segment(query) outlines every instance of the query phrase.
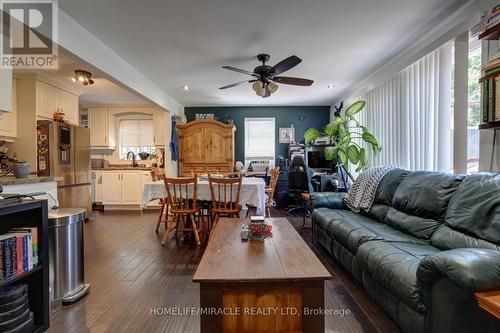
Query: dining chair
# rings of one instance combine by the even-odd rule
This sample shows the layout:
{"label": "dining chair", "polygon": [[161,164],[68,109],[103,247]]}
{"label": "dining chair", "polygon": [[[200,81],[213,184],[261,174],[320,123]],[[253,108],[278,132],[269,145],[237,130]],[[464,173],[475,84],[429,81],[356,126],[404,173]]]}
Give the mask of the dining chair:
{"label": "dining chair", "polygon": [[[169,209],[168,202],[167,198],[160,198],[159,201],[161,206],[160,208],[160,212],[156,223],[155,232],[157,233],[159,232],[159,228],[162,222],[165,223],[165,227],[167,227],[167,223],[169,214]],[[163,172],[158,168],[155,167],[151,169],[151,176],[153,181],[158,181],[163,180],[166,178],[166,174]]]}
{"label": "dining chair", "polygon": [[[176,231],[192,231],[194,235],[197,245],[201,245],[200,237],[200,233],[208,234],[203,215],[200,208],[197,203],[197,177],[190,177],[186,178],[165,178],[164,181],[167,192],[167,198],[171,213],[173,217],[171,223],[167,223],[167,228],[163,236],[161,244],[164,245],[168,239],[170,232],[175,229]],[[199,215],[199,226],[197,226],[195,218],[196,213]],[[183,226],[184,227],[180,228],[180,223],[182,222]]]}
{"label": "dining chair", "polygon": [[278,181],[280,169],[277,167],[270,170],[270,179],[268,187],[267,186],[265,190],[266,198],[266,208],[268,215],[268,217],[271,217],[271,208],[275,206],[274,200],[274,196],[276,187]]}
{"label": "dining chair", "polygon": [[212,224],[209,239],[218,222],[220,216],[234,217],[238,218],[242,208],[239,203],[241,186],[242,182],[242,177],[233,178],[225,177],[213,177],[209,175],[209,184],[211,196],[211,204]]}
{"label": "dining chair", "polygon": [[[279,176],[280,169],[281,168],[277,167],[270,170],[270,176],[269,185],[267,185],[265,189],[266,201],[266,211],[268,215],[268,217],[271,217],[271,208],[275,206],[274,201],[274,196],[277,183]],[[255,209],[257,208],[253,205],[247,205],[248,209],[246,213],[246,217],[249,217],[251,210],[251,209]]]}

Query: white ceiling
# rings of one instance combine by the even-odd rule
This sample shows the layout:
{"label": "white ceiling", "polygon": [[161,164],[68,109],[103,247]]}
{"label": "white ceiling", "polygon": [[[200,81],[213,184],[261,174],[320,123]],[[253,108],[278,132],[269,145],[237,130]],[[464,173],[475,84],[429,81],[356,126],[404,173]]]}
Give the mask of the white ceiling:
{"label": "white ceiling", "polygon": [[[60,51],[58,61],[59,65],[59,69],[41,70],[16,70],[14,74],[24,74],[26,73],[35,74],[43,80],[80,96],[79,102],[82,107],[90,106],[116,104],[123,105],[143,105],[150,104],[140,97],[112,82],[106,78],[92,66]],[[95,83],[92,85],[84,86],[71,80],[76,69],[86,70],[92,73],[92,77]]]}
{"label": "white ceiling", "polygon": [[[443,11],[465,0],[301,0],[178,0],[156,1],[118,0],[61,0],[58,5],[91,33],[105,43],[132,65],[158,84],[185,106],[230,105],[331,105],[341,92],[368,74],[376,66],[411,44],[410,38]],[[294,53],[304,61],[285,75],[315,79],[312,87],[298,87],[283,85],[270,98],[262,99],[255,94],[249,85],[220,91],[218,87],[246,79],[245,75],[223,70],[221,66],[228,65],[251,70],[258,64],[254,56],[263,52],[271,54],[271,66]],[[190,91],[183,91],[183,85],[189,85]],[[328,85],[333,83],[336,87],[329,90]]]}

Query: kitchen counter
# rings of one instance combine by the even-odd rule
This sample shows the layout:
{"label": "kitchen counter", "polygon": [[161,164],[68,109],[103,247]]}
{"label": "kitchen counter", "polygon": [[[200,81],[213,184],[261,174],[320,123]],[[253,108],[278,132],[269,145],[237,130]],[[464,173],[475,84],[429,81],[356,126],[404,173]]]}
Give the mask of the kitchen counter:
{"label": "kitchen counter", "polygon": [[0,186],[21,185],[28,184],[32,184],[48,182],[52,182],[54,181],[54,177],[46,177],[30,176],[26,178],[16,178],[13,176],[3,176],[1,177],[0,178]]}
{"label": "kitchen counter", "polygon": [[91,170],[95,171],[99,170],[100,171],[125,171],[129,170],[144,171],[150,171],[153,169],[150,167],[143,167],[119,166],[109,166],[111,167],[101,168],[92,168]]}

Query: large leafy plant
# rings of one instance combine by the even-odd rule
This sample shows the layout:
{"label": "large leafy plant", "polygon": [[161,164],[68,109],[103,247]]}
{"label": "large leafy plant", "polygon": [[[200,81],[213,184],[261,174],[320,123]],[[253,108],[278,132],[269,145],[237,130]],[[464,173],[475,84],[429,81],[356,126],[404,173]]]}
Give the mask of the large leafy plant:
{"label": "large leafy plant", "polygon": [[381,151],[381,147],[373,134],[365,127],[360,124],[354,116],[362,110],[366,104],[365,101],[357,101],[348,107],[343,114],[337,113],[334,120],[325,126],[322,132],[315,128],[309,128],[304,134],[305,143],[308,147],[318,138],[322,136],[327,136],[331,138],[332,145],[325,148],[324,155],[327,160],[337,160],[338,164],[343,168],[351,179],[353,179],[352,175],[348,172],[348,164],[351,163],[356,167],[356,173],[367,167],[368,162],[366,149],[357,143],[359,139],[367,143],[371,148],[374,154],[376,154]]}

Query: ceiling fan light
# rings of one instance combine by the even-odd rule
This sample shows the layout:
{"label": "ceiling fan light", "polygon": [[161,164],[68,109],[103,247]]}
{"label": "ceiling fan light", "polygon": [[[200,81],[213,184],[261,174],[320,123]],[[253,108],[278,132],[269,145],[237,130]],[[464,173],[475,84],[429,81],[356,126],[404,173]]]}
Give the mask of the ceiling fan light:
{"label": "ceiling fan light", "polygon": [[270,82],[268,83],[268,87],[271,93],[277,92],[275,91],[278,89],[278,85],[274,84],[276,83]]}
{"label": "ceiling fan light", "polygon": [[264,90],[262,81],[258,80],[252,86],[253,90],[255,91],[258,96],[264,96],[265,91]]}

